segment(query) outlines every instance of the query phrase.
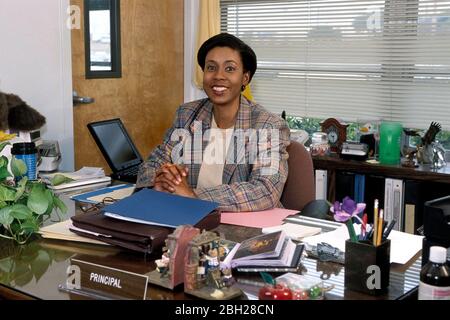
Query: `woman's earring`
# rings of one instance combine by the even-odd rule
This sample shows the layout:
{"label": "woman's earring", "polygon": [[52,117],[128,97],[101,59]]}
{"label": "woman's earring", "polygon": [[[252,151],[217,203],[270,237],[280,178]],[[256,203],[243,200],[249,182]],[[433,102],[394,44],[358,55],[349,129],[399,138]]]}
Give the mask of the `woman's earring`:
{"label": "woman's earring", "polygon": [[246,88],[246,85],[242,85],[241,89],[242,93]]}

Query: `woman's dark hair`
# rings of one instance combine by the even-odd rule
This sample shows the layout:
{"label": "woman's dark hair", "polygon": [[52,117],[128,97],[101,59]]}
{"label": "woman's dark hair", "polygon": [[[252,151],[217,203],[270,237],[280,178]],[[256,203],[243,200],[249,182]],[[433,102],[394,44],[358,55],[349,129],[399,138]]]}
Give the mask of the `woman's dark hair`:
{"label": "woman's dark hair", "polygon": [[246,44],[241,40],[233,35],[226,33],[222,33],[217,35],[210,38],[203,43],[198,52],[197,57],[197,62],[204,71],[206,61],[206,57],[209,51],[216,47],[227,47],[238,51],[241,57],[243,64],[244,72],[250,72],[250,76],[249,83],[257,69],[257,58],[255,52]]}

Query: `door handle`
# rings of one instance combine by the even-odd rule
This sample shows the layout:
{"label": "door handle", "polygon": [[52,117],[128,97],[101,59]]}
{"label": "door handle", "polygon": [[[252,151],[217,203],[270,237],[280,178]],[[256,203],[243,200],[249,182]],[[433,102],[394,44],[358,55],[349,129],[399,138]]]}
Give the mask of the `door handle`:
{"label": "door handle", "polygon": [[95,102],[95,99],[91,97],[80,97],[76,91],[73,91],[73,105],[75,106],[81,104],[90,104]]}

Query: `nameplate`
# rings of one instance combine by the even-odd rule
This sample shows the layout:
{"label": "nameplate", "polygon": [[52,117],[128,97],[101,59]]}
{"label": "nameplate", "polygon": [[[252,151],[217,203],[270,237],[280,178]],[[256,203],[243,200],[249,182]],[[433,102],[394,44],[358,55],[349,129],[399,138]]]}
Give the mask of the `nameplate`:
{"label": "nameplate", "polygon": [[71,259],[71,264],[67,270],[66,290],[73,293],[93,297],[119,299],[145,299],[147,290],[148,276],[109,267],[76,259]]}

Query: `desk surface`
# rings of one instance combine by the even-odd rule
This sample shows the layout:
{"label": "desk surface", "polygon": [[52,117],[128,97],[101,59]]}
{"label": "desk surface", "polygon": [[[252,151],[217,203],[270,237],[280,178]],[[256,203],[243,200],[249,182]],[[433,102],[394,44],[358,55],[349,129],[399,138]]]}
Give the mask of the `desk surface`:
{"label": "desk surface", "polygon": [[[138,273],[146,273],[156,268],[153,260],[157,257],[151,257],[145,260],[143,255],[110,246],[95,245],[38,238],[24,246],[19,246],[9,241],[0,240],[0,297],[11,299],[15,298],[62,299],[77,299],[77,297],[58,290],[59,285],[65,283],[66,277],[66,271],[72,257]],[[342,265],[317,261],[313,259],[305,258],[304,263],[306,274],[319,278],[329,278],[324,282],[328,285],[334,285],[334,289],[326,293],[326,299],[399,299],[412,292],[418,286],[420,267],[420,257],[409,266],[391,266],[390,285],[388,292],[384,296],[374,297],[344,289],[344,271]],[[228,239],[235,241],[241,241],[246,238],[259,234],[260,229],[242,227],[227,225],[221,225],[216,229]],[[246,294],[243,298],[251,299],[255,297],[261,283],[260,277],[240,274],[236,276],[238,284]],[[156,300],[179,299],[192,299],[179,290],[173,292],[150,284],[147,293],[147,298]],[[75,203],[68,199],[64,199],[69,208],[69,216],[77,211]]]}

